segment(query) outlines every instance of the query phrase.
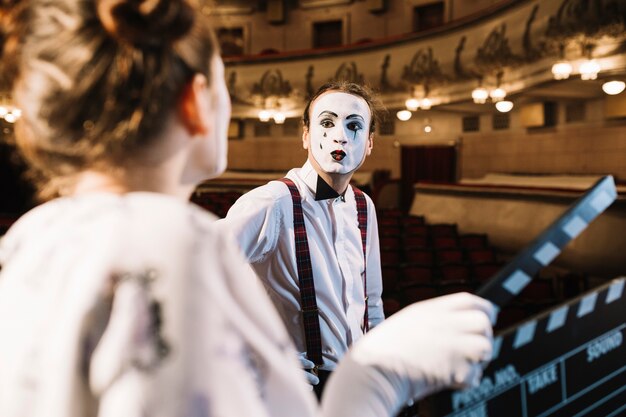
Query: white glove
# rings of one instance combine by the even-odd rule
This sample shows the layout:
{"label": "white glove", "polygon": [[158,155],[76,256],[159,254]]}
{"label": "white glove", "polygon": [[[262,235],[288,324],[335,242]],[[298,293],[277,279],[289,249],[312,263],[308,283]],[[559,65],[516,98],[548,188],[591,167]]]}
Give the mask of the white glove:
{"label": "white glove", "polygon": [[479,384],[484,363],[491,359],[493,346],[492,327],[496,314],[494,306],[482,298],[466,293],[457,293],[413,304],[390,317],[357,342],[332,375],[324,395],[322,405],[325,417],[336,416],[349,417],[392,416],[409,401],[419,399],[444,388],[463,388]]}
{"label": "white glove", "polygon": [[310,370],[312,370],[315,366],[314,362],[311,361],[301,356],[299,356],[300,362],[305,374],[307,382],[310,384],[312,390],[312,386],[315,385],[319,384],[320,381],[318,377],[311,372]]}

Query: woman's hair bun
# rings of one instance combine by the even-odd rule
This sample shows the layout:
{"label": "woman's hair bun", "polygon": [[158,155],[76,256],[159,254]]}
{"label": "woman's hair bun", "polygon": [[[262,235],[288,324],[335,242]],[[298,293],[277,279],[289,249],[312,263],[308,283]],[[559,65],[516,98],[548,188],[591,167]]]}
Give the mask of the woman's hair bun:
{"label": "woman's hair bun", "polygon": [[190,31],[194,21],[194,9],[186,0],[98,0],[97,5],[98,15],[106,31],[119,40],[127,42],[137,47],[157,47],[166,43],[170,43],[182,37]]}

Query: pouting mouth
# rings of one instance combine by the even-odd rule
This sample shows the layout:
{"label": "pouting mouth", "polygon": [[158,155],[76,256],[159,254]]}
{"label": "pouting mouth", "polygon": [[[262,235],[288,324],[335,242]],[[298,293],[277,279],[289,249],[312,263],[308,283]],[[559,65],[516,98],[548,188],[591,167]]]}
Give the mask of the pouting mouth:
{"label": "pouting mouth", "polygon": [[339,161],[343,160],[346,156],[346,153],[342,150],[335,150],[330,153],[332,157],[335,161]]}

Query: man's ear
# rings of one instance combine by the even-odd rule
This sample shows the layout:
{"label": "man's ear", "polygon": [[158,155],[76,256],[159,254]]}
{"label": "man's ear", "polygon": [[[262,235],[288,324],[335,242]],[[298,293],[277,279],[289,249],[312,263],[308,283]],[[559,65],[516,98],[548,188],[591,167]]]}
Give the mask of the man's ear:
{"label": "man's ear", "polygon": [[207,91],[207,80],[205,76],[201,74],[195,74],[193,78],[188,82],[183,91],[180,101],[180,116],[184,125],[191,136],[200,135],[206,135],[210,128],[210,118],[211,110],[210,97]]}
{"label": "man's ear", "polygon": [[374,140],[374,133],[370,133],[366,150],[366,155],[368,156],[370,155],[373,148]]}
{"label": "man's ear", "polygon": [[308,150],[310,145],[310,136],[309,129],[305,126],[303,126],[303,130],[302,137],[303,148],[306,150]]}

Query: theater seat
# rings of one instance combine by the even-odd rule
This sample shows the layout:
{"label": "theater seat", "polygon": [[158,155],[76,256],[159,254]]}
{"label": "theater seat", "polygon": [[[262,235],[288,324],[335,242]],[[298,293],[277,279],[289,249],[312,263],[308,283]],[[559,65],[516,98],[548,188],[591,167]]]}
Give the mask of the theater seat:
{"label": "theater seat", "polygon": [[459,243],[461,247],[466,248],[471,248],[475,249],[486,248],[488,247],[488,240],[486,234],[464,234],[459,236]]}
{"label": "theater seat", "polygon": [[437,287],[431,284],[423,284],[415,283],[415,284],[402,288],[402,294],[406,305],[417,302],[432,298],[439,296],[439,291]]}
{"label": "theater seat", "polygon": [[442,249],[435,249],[435,255],[436,261],[438,265],[457,264],[464,262],[464,253],[461,249],[457,248],[444,248]]}
{"label": "theater seat", "polygon": [[493,263],[476,264],[472,265],[472,278],[479,283],[483,283],[491,278],[501,269],[503,265],[497,262],[491,262]]}
{"label": "theater seat", "polygon": [[434,265],[434,254],[432,249],[424,247],[407,247],[404,251],[405,259],[407,263],[426,266],[430,267]]}
{"label": "theater seat", "polygon": [[492,263],[496,261],[496,257],[495,252],[492,248],[468,248],[466,250],[467,258],[470,262],[474,264],[487,263]]}
{"label": "theater seat", "polygon": [[417,264],[406,264],[401,266],[401,280],[405,283],[429,283],[433,281],[434,272],[432,268],[430,267]]}
{"label": "theater seat", "polygon": [[446,265],[442,265],[438,267],[440,274],[441,279],[445,281],[446,280],[459,281],[470,282],[471,278],[471,269],[469,265],[465,264],[448,264]]}

